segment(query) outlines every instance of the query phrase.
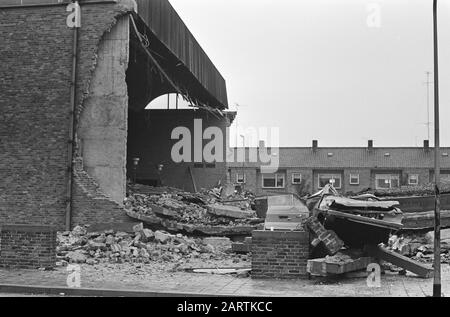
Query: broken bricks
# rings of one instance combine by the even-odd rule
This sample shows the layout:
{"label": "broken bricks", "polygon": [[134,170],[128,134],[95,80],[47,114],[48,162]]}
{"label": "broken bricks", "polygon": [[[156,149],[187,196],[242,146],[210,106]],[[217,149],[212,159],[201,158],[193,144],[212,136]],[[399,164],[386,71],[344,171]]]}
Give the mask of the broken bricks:
{"label": "broken bricks", "polygon": [[[57,259],[59,264],[66,263],[85,263],[93,265],[105,261],[109,261],[113,263],[133,262],[134,263],[149,263],[149,261],[178,261],[182,258],[190,258],[219,259],[225,256],[226,246],[230,243],[228,238],[220,239],[215,238],[203,241],[201,238],[192,238],[179,234],[174,235],[163,231],[153,231],[139,226],[135,228],[138,232],[131,233],[110,231],[106,232],[97,232],[94,234],[86,234],[83,227],[79,227],[75,233],[70,232],[58,233]],[[211,244],[216,244],[221,245],[216,248]]]}
{"label": "broken bricks", "polygon": [[154,233],[155,241],[162,243],[165,243],[171,240],[171,235],[169,233],[161,231],[157,231]]}
{"label": "broken bricks", "polygon": [[306,230],[310,231],[314,238],[311,242],[311,246],[315,247],[321,243],[324,247],[329,255],[334,255],[344,246],[344,242],[340,239],[334,231],[330,230],[326,230],[317,218],[313,216],[311,216],[304,221],[303,225]]}
{"label": "broken bricks", "polygon": [[[247,193],[240,195],[235,195],[227,197],[229,199],[222,201],[228,205],[221,204],[222,199],[213,193],[208,191],[201,191],[197,193],[188,193],[178,190],[167,188],[163,190],[155,191],[151,188],[147,186],[129,187],[129,194],[124,203],[127,215],[134,219],[140,220],[151,226],[165,229],[169,231],[192,233],[194,231],[207,235],[214,235],[218,236],[229,235],[239,235],[243,231],[247,234],[251,234],[251,231],[260,227],[255,221],[255,212],[250,209],[254,196]],[[134,230],[140,232],[141,227]]]}

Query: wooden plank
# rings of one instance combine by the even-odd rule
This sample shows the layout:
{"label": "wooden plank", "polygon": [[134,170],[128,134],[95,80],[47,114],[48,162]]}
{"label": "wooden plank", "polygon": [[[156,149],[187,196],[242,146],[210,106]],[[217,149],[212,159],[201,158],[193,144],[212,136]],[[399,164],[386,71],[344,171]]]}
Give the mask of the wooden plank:
{"label": "wooden plank", "polygon": [[416,274],[421,277],[425,278],[429,278],[433,276],[433,269],[429,266],[423,264],[413,260],[407,257],[392,251],[386,249],[380,246],[370,245],[365,245],[365,251],[371,256],[389,262],[406,270]]}

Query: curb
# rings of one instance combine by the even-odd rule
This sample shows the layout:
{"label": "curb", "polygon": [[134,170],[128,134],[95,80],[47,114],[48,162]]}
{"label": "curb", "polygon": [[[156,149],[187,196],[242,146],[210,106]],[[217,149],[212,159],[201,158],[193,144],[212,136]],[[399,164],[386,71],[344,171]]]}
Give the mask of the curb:
{"label": "curb", "polygon": [[104,297],[212,297],[231,296],[229,295],[223,295],[177,292],[151,291],[144,291],[124,289],[108,289],[86,288],[72,288],[57,286],[43,286],[27,285],[5,284],[0,284],[0,293],[10,293],[50,295],[73,296]]}

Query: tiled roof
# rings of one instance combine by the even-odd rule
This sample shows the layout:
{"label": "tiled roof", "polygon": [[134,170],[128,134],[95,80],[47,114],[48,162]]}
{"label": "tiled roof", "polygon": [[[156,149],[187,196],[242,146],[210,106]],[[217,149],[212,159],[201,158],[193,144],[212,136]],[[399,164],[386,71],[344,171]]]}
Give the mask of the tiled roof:
{"label": "tiled roof", "polygon": [[[434,151],[431,147],[427,152],[423,148],[415,147],[375,147],[370,150],[365,147],[323,147],[317,148],[314,152],[311,147],[284,147],[272,150],[279,159],[279,167],[283,168],[288,167],[315,168],[422,168],[434,168]],[[441,168],[446,169],[450,169],[450,149],[450,148],[441,148],[441,153],[447,153],[449,155],[445,156],[441,155]],[[248,148],[246,148],[246,158],[245,167],[267,165],[260,162],[249,162]],[[243,162],[228,162],[229,167],[243,167]],[[232,157],[236,157],[235,152],[236,148],[231,148]]]}

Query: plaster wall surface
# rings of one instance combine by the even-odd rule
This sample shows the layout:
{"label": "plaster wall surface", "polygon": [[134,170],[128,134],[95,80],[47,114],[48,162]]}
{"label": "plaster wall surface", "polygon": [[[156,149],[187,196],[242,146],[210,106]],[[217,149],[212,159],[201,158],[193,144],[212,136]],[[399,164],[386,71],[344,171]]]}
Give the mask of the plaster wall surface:
{"label": "plaster wall surface", "polygon": [[105,194],[121,205],[125,196],[126,174],[126,151],[127,129],[128,98],[125,77],[129,53],[129,16],[123,16],[111,30],[105,35],[100,44],[97,63],[90,87],[90,92],[84,103],[84,108],[80,118],[78,137],[80,142],[80,151],[82,155],[84,168],[94,179]]}

